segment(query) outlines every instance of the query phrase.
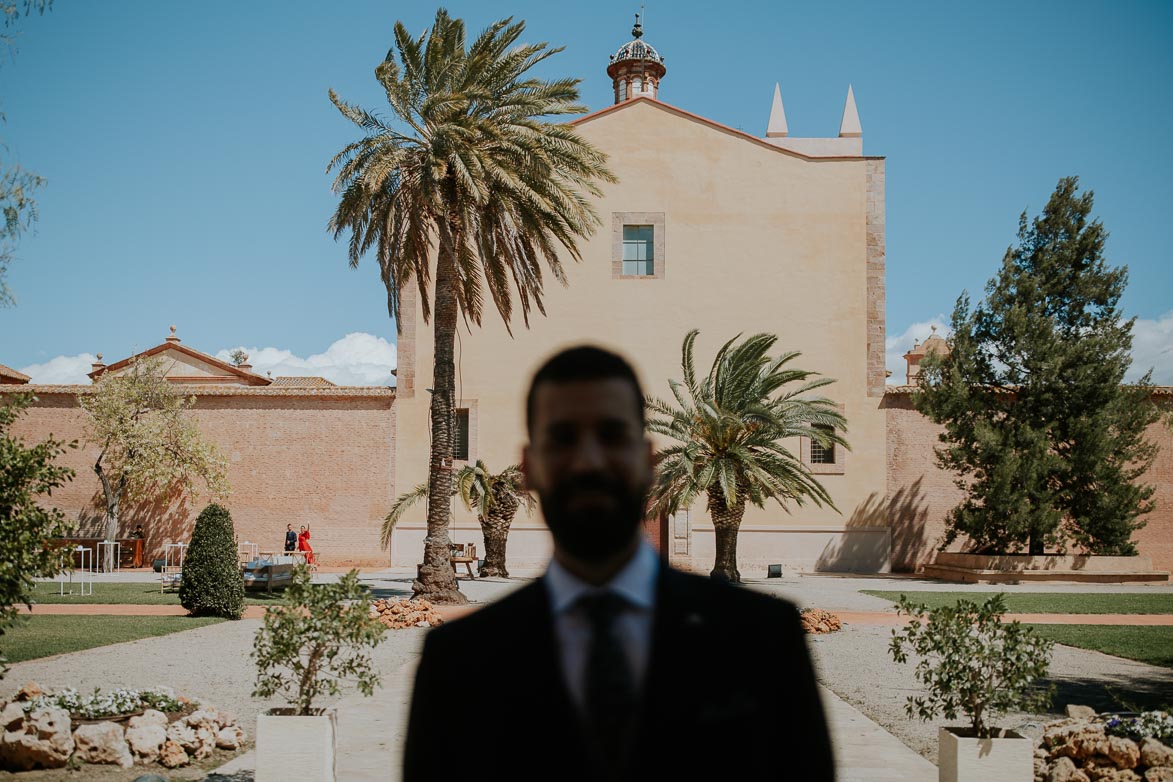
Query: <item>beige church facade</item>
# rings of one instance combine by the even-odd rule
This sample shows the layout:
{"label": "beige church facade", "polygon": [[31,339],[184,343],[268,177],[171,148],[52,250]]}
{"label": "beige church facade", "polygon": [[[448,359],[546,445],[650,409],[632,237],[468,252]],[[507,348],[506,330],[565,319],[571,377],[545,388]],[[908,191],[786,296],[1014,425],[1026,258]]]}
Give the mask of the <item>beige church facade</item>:
{"label": "beige church facade", "polygon": [[[588,342],[617,350],[632,359],[648,394],[669,398],[668,380],[681,377],[680,346],[687,331],[698,328],[697,363],[706,369],[719,345],[740,334],[777,334],[777,349],[802,352],[794,365],[836,380],[821,391],[839,404],[849,424],[850,450],[823,451],[800,439],[788,444],[825,486],[837,507],[749,507],[739,536],[738,561],[746,577],[761,577],[771,563],[806,571],[882,572],[917,569],[931,559],[958,490],[932,463],[937,430],[910,407],[910,386],[885,386],[885,158],[864,154],[863,128],[849,87],[837,137],[806,139],[790,137],[781,95],[776,88],[765,135],[758,138],[660,101],[666,74],[663,59],[637,32],[613,57],[609,67],[616,103],[574,121],[580,133],[609,156],[609,165],[619,178],[594,204],[604,226],[580,245],[583,262],[566,261],[568,287],[550,283],[545,298],[547,317],[513,325],[513,337],[490,314],[481,328],[459,331],[456,347],[457,396],[463,441],[458,466],[481,459],[495,472],[517,461],[525,438],[523,401],[529,377],[544,357],[565,346]],[[187,354],[185,392],[195,394],[199,426],[230,458],[230,502],[241,540],[276,540],[286,523],[313,525],[313,543],[327,563],[412,566],[420,560],[424,530],[422,506],[398,524],[388,552],[379,548],[379,525],[395,497],[427,479],[433,339],[412,289],[405,294],[398,348],[397,388],[343,388],[313,381],[266,378],[202,354]],[[1137,539],[1157,569],[1173,570],[1173,444],[1168,426],[1149,431],[1162,450],[1149,479],[1158,485],[1157,509]],[[655,536],[666,557],[678,567],[707,572],[714,559],[714,532],[702,503],[659,525]],[[21,424],[26,435],[80,436],[82,422],[75,398],[90,387],[25,385],[41,399]],[[550,552],[550,538],[539,518],[521,511],[513,525],[508,548],[510,568],[541,567]],[[92,446],[67,456],[79,479],[53,499],[75,517],[96,514]],[[454,541],[483,544],[475,519],[455,503]],[[154,532],[157,540],[183,538],[183,523]],[[167,340],[154,350],[177,359],[179,343]],[[0,394],[20,388],[0,383]]]}
{"label": "beige church facade", "polygon": [[[528,330],[515,325],[512,339],[502,323],[487,318],[483,328],[460,334],[457,356],[459,407],[469,410],[469,459],[482,459],[494,470],[516,461],[525,436],[523,401],[529,374],[550,352],[584,340],[618,350],[632,359],[649,394],[669,398],[668,378],[680,378],[680,343],[691,328],[701,329],[696,351],[703,366],[722,343],[740,333],[768,332],[779,336],[779,346],[804,354],[794,364],[837,380],[825,392],[840,404],[850,424],[851,452],[839,452],[835,463],[812,465],[842,513],[816,507],[749,509],[741,535],[742,562],[749,567],[774,563],[882,571],[889,568],[891,541],[884,523],[848,524],[855,510],[882,501],[885,483],[884,352],[884,159],[845,154],[816,158],[719,125],[648,97],[637,97],[577,121],[583,136],[609,154],[609,164],[620,180],[595,204],[605,226],[582,246],[583,263],[567,264],[568,286],[547,288],[547,314]],[[399,485],[412,486],[426,478],[429,398],[412,379],[430,375],[433,352],[431,328],[424,327],[417,303],[400,341],[397,454]],[[712,524],[698,508],[672,520],[672,558],[685,566],[712,564]],[[546,541],[538,521],[521,518],[511,535],[510,554],[524,560],[544,558]],[[409,520],[397,528],[391,560],[405,565],[417,558],[424,530]],[[650,229],[651,238],[637,238],[648,252],[631,252],[633,229]],[[623,269],[626,254],[651,258],[643,269]],[[474,520],[462,516],[459,534],[474,534]],[[789,447],[809,455],[808,443],[792,442]]]}

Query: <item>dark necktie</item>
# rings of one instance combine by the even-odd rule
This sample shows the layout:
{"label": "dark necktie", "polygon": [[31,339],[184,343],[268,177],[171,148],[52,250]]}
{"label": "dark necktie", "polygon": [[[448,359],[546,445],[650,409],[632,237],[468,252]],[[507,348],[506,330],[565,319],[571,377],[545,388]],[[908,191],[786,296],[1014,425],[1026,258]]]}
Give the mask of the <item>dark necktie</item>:
{"label": "dark necktie", "polygon": [[583,596],[579,602],[591,625],[591,643],[587,660],[584,693],[585,716],[600,760],[609,778],[619,778],[630,744],[630,735],[636,701],[634,681],[628,660],[616,631],[616,621],[629,604],[621,597],[612,592]]}

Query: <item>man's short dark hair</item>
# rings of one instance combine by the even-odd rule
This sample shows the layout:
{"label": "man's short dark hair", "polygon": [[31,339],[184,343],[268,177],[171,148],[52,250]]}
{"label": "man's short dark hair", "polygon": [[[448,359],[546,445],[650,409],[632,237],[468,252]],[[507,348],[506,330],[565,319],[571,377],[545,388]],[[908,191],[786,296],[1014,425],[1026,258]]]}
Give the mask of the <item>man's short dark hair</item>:
{"label": "man's short dark hair", "polygon": [[536,388],[543,383],[560,383],[616,379],[624,380],[630,383],[635,393],[637,413],[642,428],[645,424],[645,402],[643,392],[632,366],[621,356],[601,348],[585,345],[566,349],[549,358],[536,372],[529,387],[526,403],[526,418],[527,430],[532,436]]}

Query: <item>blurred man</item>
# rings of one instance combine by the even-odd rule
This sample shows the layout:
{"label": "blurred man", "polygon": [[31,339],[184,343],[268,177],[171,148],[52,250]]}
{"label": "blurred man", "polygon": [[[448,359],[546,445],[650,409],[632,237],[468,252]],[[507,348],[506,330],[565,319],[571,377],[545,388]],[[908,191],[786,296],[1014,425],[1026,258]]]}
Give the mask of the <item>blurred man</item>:
{"label": "blurred man", "polygon": [[417,674],[405,752],[405,781],[450,779],[455,768],[444,758],[475,757],[477,779],[639,780],[652,779],[783,779],[824,782],[834,778],[829,736],[797,613],[792,605],[758,593],[665,568],[640,534],[645,498],[652,481],[652,446],[645,434],[643,394],[632,368],[620,356],[592,347],[579,347],[554,355],[535,374],[527,399],[528,444],[521,460],[528,487],[536,493],[554,542],[554,555],[545,576],[471,615],[429,632]]}

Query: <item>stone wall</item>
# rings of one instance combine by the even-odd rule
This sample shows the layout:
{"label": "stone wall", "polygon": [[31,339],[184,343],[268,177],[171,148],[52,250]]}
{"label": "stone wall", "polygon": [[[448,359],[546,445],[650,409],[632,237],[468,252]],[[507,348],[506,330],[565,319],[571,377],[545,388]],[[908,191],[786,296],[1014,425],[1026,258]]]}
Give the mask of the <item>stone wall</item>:
{"label": "stone wall", "polygon": [[[311,526],[311,544],[327,566],[356,564],[385,565],[389,556],[379,548],[379,529],[394,497],[395,411],[392,389],[261,389],[199,389],[193,413],[204,436],[219,447],[229,462],[228,478],[233,494],[223,502],[232,513],[238,540],[257,542],[262,550],[280,549],[286,524]],[[60,439],[82,441],[80,448],[67,452],[61,462],[77,471],[75,479],[52,495],[52,503],[77,522],[82,534],[102,535],[104,506],[100,483],[92,469],[100,448],[84,441],[84,414],[77,404],[77,391],[43,391],[45,387],[25,386],[37,393],[37,402],[18,419],[13,431],[30,442],[43,440],[51,433]],[[194,502],[125,507],[119,536],[125,537],[141,522],[147,537],[146,556],[156,556],[165,542],[189,540],[195,517],[209,498],[204,496]],[[87,394],[90,387],[73,387]]]}

